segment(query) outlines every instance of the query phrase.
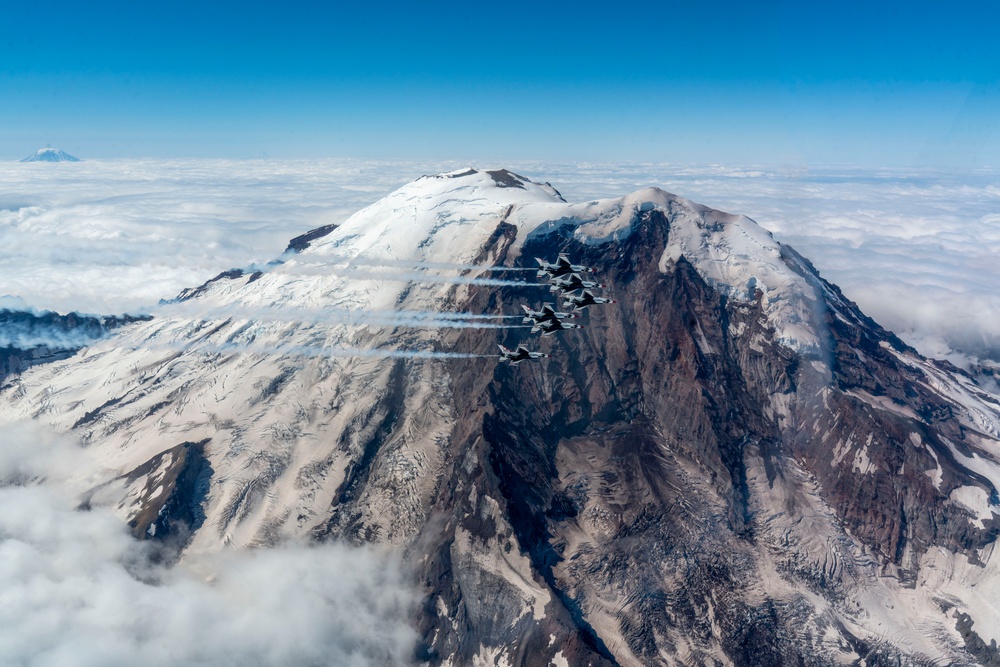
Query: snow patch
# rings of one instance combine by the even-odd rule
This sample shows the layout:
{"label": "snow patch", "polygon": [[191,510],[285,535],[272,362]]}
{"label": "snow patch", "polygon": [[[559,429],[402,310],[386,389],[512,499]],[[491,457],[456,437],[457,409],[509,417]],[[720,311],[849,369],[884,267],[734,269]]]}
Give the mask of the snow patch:
{"label": "snow patch", "polygon": [[[955,609],[969,614],[975,623],[973,629],[987,644],[995,640],[1000,645],[1000,607],[997,603],[1000,598],[1000,554],[995,541],[979,553],[978,563],[969,559],[966,555],[953,553],[939,547],[931,547],[920,560],[917,590],[933,591],[940,599],[951,601]],[[952,629],[956,622],[949,611],[948,622]]]}
{"label": "snow patch", "polygon": [[[936,468],[929,470],[923,472],[930,478],[935,489],[940,491],[940,487],[943,479],[943,470],[937,455],[931,447],[927,446],[926,448],[933,458],[936,464]],[[911,441],[913,437],[917,434],[911,434]],[[919,436],[916,436],[917,441],[919,441]]]}
{"label": "snow patch", "polygon": [[546,618],[545,608],[551,601],[551,596],[548,591],[534,582],[530,562],[521,552],[517,544],[510,540],[505,544],[491,544],[490,551],[485,551],[473,541],[472,534],[458,526],[455,532],[454,545],[458,552],[471,558],[481,570],[488,572],[507,582],[521,597],[524,602],[524,613],[530,613],[537,622]]}
{"label": "snow patch", "polygon": [[867,447],[861,447],[856,452],[852,467],[852,470],[861,474],[872,474],[875,469],[874,465],[870,460],[867,453]]}
{"label": "snow patch", "polygon": [[949,496],[949,500],[972,513],[973,517],[969,521],[981,529],[986,529],[984,521],[992,520],[994,512],[991,508],[989,494],[979,486],[962,486],[953,490]]}
{"label": "snow patch", "polygon": [[511,665],[506,647],[490,647],[485,645],[480,647],[479,651],[472,659],[472,667],[511,667]]}

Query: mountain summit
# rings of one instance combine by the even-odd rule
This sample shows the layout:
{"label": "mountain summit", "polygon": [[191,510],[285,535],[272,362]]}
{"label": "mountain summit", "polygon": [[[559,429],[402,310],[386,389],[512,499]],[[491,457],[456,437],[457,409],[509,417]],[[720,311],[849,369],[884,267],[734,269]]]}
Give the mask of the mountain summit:
{"label": "mountain summit", "polygon": [[[268,268],[228,271],[176,298],[150,321],[129,325],[71,358],[26,370],[0,389],[0,419],[34,418],[77,436],[109,472],[84,503],[113,509],[138,537],[160,540],[185,553],[271,546],[295,537],[393,544],[409,561],[425,597],[413,621],[421,634],[418,660],[436,665],[870,664],[996,664],[1000,598],[1000,402],[951,365],[922,357],[868,317],[809,263],[747,217],[715,211],[654,187],[600,202],[567,203],[554,188],[504,170],[469,169],[419,178],[346,220],[303,234]],[[535,276],[537,257],[553,260],[561,252],[588,268],[615,302],[586,309],[582,328],[541,338],[521,324],[521,304],[536,308],[552,298]],[[514,367],[498,363],[497,347],[523,345],[549,355]]]}
{"label": "mountain summit", "polygon": [[37,151],[32,155],[24,158],[19,162],[80,162],[80,159],[58,149],[48,147]]}

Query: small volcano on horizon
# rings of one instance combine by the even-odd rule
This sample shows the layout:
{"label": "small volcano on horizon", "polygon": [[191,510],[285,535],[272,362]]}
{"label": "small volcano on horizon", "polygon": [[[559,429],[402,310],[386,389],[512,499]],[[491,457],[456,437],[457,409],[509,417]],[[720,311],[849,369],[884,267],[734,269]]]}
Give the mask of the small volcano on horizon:
{"label": "small volcano on horizon", "polygon": [[32,155],[20,160],[20,162],[80,162],[80,159],[56,148],[47,147],[37,151]]}

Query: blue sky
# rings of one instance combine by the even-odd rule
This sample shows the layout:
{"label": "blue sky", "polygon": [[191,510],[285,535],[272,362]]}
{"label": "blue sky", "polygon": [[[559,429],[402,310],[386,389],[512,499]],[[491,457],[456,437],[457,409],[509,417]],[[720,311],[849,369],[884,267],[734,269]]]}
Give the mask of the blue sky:
{"label": "blue sky", "polygon": [[16,159],[47,143],[83,157],[281,157],[350,156],[371,158],[615,160],[797,164],[1000,166],[1000,41],[996,37],[1000,8],[990,2],[934,3],[672,3],[290,2],[41,2],[7,3],[0,48],[0,158]]}

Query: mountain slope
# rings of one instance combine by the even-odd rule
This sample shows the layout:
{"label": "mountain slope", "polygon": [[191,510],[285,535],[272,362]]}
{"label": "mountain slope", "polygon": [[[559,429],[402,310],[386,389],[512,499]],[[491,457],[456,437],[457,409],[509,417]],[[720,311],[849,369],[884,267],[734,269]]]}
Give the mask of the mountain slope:
{"label": "mountain slope", "polygon": [[[996,660],[998,572],[1000,403],[955,368],[923,358],[863,314],[805,260],[747,218],[720,213],[653,188],[612,200],[569,205],[552,189],[506,171],[469,170],[421,178],[340,224],[304,235],[268,270],[228,272],[180,297],[150,322],[139,323],[65,361],[25,371],[0,394],[4,419],[31,417],[76,433],[109,473],[87,502],[115,507],[137,535],[171,540],[187,552],[271,545],[293,536],[391,543],[405,551],[425,592],[418,659],[445,664],[971,664]],[[502,317],[551,297],[533,284],[534,256],[550,258],[562,250],[592,268],[618,304],[589,308],[584,329],[538,340]],[[550,358],[514,368],[496,364],[495,345],[519,342],[549,352]]]}

